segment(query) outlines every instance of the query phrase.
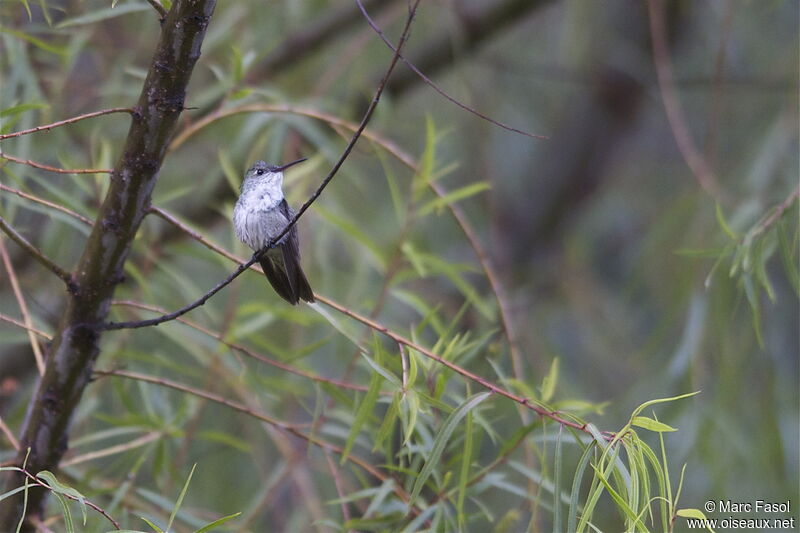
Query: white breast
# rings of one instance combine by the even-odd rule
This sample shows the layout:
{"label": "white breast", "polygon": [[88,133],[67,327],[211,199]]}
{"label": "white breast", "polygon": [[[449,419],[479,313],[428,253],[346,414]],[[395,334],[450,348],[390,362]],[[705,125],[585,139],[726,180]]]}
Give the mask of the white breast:
{"label": "white breast", "polygon": [[239,239],[256,252],[268,243],[271,239],[279,234],[288,222],[278,207],[283,198],[281,192],[268,187],[259,185],[242,194],[235,205],[233,217],[235,233]]}

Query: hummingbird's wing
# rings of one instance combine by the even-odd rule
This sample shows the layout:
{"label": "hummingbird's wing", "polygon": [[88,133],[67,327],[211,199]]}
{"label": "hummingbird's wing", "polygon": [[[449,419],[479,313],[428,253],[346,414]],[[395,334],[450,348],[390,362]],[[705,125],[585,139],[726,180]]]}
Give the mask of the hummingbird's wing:
{"label": "hummingbird's wing", "polygon": [[[300,264],[300,260],[299,239],[297,225],[294,225],[289,231],[286,237],[280,245],[283,257],[283,264],[285,271],[285,275],[292,293],[293,299],[293,304],[297,303],[298,299],[302,299],[308,302],[315,302],[313,292],[305,276]],[[278,207],[288,222],[294,217],[295,213],[289,206],[284,198]]]}

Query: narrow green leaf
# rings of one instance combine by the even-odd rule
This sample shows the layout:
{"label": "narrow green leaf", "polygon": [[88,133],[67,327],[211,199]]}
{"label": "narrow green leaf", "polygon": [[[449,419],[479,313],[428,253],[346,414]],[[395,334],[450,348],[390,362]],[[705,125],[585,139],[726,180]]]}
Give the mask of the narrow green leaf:
{"label": "narrow green leaf", "polygon": [[20,492],[27,489],[26,488],[25,486],[21,486],[16,488],[0,494],[0,501],[1,501]]}
{"label": "narrow green leaf", "polygon": [[796,294],[800,296],[800,269],[798,269],[796,257],[794,257],[796,250],[794,250],[797,239],[790,240],[784,225],[782,222],[777,223],[776,232],[778,236],[779,246],[780,251],[785,273],[791,284]]}
{"label": "narrow green leaf", "polygon": [[435,210],[440,210],[448,205],[473,196],[491,188],[490,184],[485,181],[480,181],[462,187],[450,192],[443,196],[435,198],[422,206],[419,210],[418,214],[423,217]]}
{"label": "narrow green leaf", "polygon": [[221,146],[218,150],[218,161],[228,184],[234,193],[239,193],[242,178],[237,171],[230,157],[228,150]]}
{"label": "narrow green leaf", "polygon": [[70,486],[60,482],[52,472],[45,470],[38,473],[36,477],[44,480],[50,487],[55,494],[63,494],[75,498],[80,504],[83,516],[83,524],[86,525],[87,513],[85,498],[80,492]]}
{"label": "narrow green leaf", "polygon": [[185,483],[181,491],[173,509],[170,515],[166,530],[169,531],[179,510],[181,506],[185,496],[188,490],[190,482],[197,465],[198,464],[194,463],[189,474]]}
{"label": "narrow green leaf", "polygon": [[366,354],[367,353],[362,352],[361,355],[365,360],[371,368],[372,368],[392,384],[394,388],[398,389],[402,389],[402,385],[401,381],[397,377],[384,367]]}
{"label": "narrow green leaf", "polygon": [[632,425],[656,432],[670,432],[677,431],[677,429],[664,423],[660,422],[648,417],[641,416],[637,416],[632,419],[631,423]]}
{"label": "narrow green leaf", "polygon": [[415,391],[409,390],[402,396],[400,406],[401,407],[400,412],[405,437],[403,441],[403,446],[407,445],[414,432],[416,425],[420,408],[419,398]]}
{"label": "narrow green leaf", "polygon": [[379,489],[375,493],[362,517],[363,518],[367,518],[378,510],[385,499],[392,493],[395,484],[393,478],[387,478],[381,485]]}
{"label": "narrow green leaf", "polygon": [[584,473],[592,457],[593,453],[596,448],[596,444],[592,441],[584,450],[582,455],[578,462],[573,478],[570,497],[570,502],[567,523],[567,533],[573,533],[576,531],[578,514],[582,511],[580,503],[580,489],[582,482]]}
{"label": "narrow green leaf", "polygon": [[372,450],[373,452],[379,449],[382,444],[391,434],[394,428],[394,424],[398,414],[398,410],[399,398],[401,393],[398,391],[393,395],[393,399],[384,415],[382,422],[375,437],[375,442]]}
{"label": "narrow green leaf", "polygon": [[45,51],[62,57],[66,56],[65,48],[49,44],[37,38],[17,30],[0,26],[0,32],[8,34],[30,43],[39,48]]}
{"label": "narrow green leaf", "polygon": [[[553,483],[553,533],[560,533],[563,531],[562,518],[561,488],[561,474],[563,458],[562,453],[562,442],[563,426],[559,426],[555,449]],[[557,357],[554,362],[558,360]]]}
{"label": "narrow green leaf", "polygon": [[637,529],[640,528],[644,528],[644,525],[625,499],[618,493],[606,478],[602,471],[593,465],[592,466],[596,475],[616,504],[619,510],[621,510],[628,519],[635,523]]}
{"label": "narrow green leaf", "polygon": [[144,517],[140,516],[141,519],[145,522],[153,529],[155,533],[164,533],[164,531],[151,521],[148,519]]}
{"label": "narrow green leaf", "polygon": [[371,414],[377,401],[379,395],[382,382],[382,378],[381,374],[377,372],[373,372],[370,380],[370,384],[364,398],[358,406],[345,446],[341,456],[341,464],[345,463],[349,454],[362,427]]}
{"label": "narrow green leaf", "polygon": [[435,438],[431,452],[426,461],[415,482],[411,493],[409,505],[413,504],[436,466],[452,434],[464,416],[492,394],[489,392],[483,392],[470,397],[448,416]]}
{"label": "narrow green leaf", "polygon": [[29,20],[29,22],[32,21],[32,15],[29,4],[28,0],[20,0],[24,7],[27,13]]}
{"label": "narrow green leaf", "polygon": [[466,517],[464,511],[464,503],[466,495],[472,459],[473,441],[473,429],[472,412],[466,414],[463,452],[461,456],[461,465],[458,486],[458,494],[456,506],[459,528],[462,532],[466,530]]}
{"label": "narrow green leaf", "polygon": [[734,240],[738,240],[739,238],[738,234],[730,227],[725,217],[720,204],[718,203],[716,206],[715,213],[717,221],[723,231],[727,234],[730,239]]}
{"label": "narrow green leaf", "polygon": [[67,499],[61,494],[57,492],[53,493],[57,500],[62,510],[62,514],[64,519],[64,523],[67,533],[75,533],[74,525],[71,513],[68,506]]}
{"label": "narrow green leaf", "polygon": [[43,109],[49,107],[47,104],[38,102],[30,102],[28,103],[20,104],[0,111],[0,117],[6,117],[15,115],[19,114],[35,109]]}
{"label": "narrow green leaf", "polygon": [[637,417],[643,410],[652,405],[671,402],[678,400],[683,399],[694,396],[700,393],[702,391],[697,391],[667,398],[663,398],[651,400],[644,403],[639,406],[633,411],[631,419]]}
{"label": "narrow green leaf", "polygon": [[700,510],[695,508],[686,508],[677,510],[676,515],[681,517],[690,518],[703,519],[707,519],[706,515]]}
{"label": "narrow green leaf", "polygon": [[145,3],[128,3],[121,6],[99,9],[80,16],[68,18],[58,23],[55,28],[60,29],[82,25],[90,24],[131,13],[145,11],[153,8]]}
{"label": "narrow green leaf", "polygon": [[41,8],[44,17],[48,25],[48,26],[52,27],[52,17],[46,0],[39,0],[39,4]]}
{"label": "narrow green leaf", "polygon": [[194,532],[196,533],[206,533],[227,522],[241,515],[243,512],[238,512],[233,514],[222,517],[214,521],[209,523]]}
{"label": "narrow green leaf", "polygon": [[544,378],[542,382],[541,393],[541,398],[542,402],[549,402],[553,396],[558,381],[559,371],[559,358],[557,357],[552,360],[548,374]]}
{"label": "narrow green leaf", "polygon": [[375,266],[385,271],[386,266],[386,260],[382,249],[362,227],[358,223],[333,213],[333,212],[318,206],[315,212],[332,226],[336,227],[345,235],[362,246],[365,250],[369,252]]}

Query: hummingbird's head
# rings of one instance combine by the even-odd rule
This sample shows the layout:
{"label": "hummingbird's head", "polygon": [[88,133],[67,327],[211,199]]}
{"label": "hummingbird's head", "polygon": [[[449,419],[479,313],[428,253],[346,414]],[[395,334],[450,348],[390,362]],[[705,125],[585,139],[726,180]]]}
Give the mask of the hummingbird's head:
{"label": "hummingbird's head", "polygon": [[302,158],[280,166],[267,164],[264,160],[256,161],[253,165],[246,173],[244,182],[249,180],[263,181],[270,185],[281,187],[283,179],[283,171],[292,166],[306,160],[306,158]]}

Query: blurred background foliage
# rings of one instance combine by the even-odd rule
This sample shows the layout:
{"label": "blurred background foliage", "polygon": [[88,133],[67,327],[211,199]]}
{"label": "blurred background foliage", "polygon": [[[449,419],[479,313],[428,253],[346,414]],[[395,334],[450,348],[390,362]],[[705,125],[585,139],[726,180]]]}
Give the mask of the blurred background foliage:
{"label": "blurred background foliage", "polygon": [[[401,64],[369,128],[379,138],[364,138],[328,189],[300,222],[304,267],[315,291],[416,341],[491,381],[614,432],[625,425],[635,407],[649,400],[701,390],[697,396],[657,407],[659,420],[679,430],[663,434],[674,488],[686,463],[680,505],[699,508],[708,499],[798,501],[798,121],[798,3],[790,0],[666,2],[665,23],[676,91],[694,141],[725,193],[716,198],[703,190],[678,149],[656,76],[647,3],[621,1],[453,0],[421,3],[406,55],[454,97],[501,122],[550,138],[540,141],[498,128],[447,102]],[[238,531],[335,530],[349,518],[351,529],[557,530],[566,527],[571,485],[586,438],[566,434],[495,395],[462,414],[442,455],[431,457],[449,415],[482,388],[409,350],[418,380],[399,405],[391,406],[397,385],[402,368],[398,347],[328,306],[287,306],[257,273],[248,273],[186,318],[223,338],[308,372],[365,387],[360,393],[265,365],[185,324],[105,333],[98,368],[134,371],[191,385],[293,424],[364,459],[411,492],[425,459],[436,468],[420,496],[433,511],[404,519],[393,486],[267,424],[191,394],[121,377],[100,377],[88,390],[74,419],[62,477],[130,528],[143,528],[142,515],[163,527],[192,465],[198,463],[175,527],[188,530],[223,514],[244,513],[223,527]],[[174,144],[162,168],[152,202],[239,258],[250,254],[231,233],[230,217],[242,172],[257,158],[277,163],[310,157],[288,174],[285,189],[292,206],[302,204],[342,151],[350,130],[318,118],[324,114],[357,123],[391,55],[349,1],[220,2],[211,22]],[[158,15],[145,1],[4,1],[0,6],[2,134],[136,101],[159,30]],[[106,190],[107,175],[65,175],[3,161],[0,214],[65,269],[74,266],[90,227],[73,217],[16,195],[13,188],[93,218]],[[199,297],[232,269],[234,264],[152,215],[137,236],[117,298],[173,310]],[[63,168],[113,167],[130,123],[126,115],[110,115],[3,141],[3,153]],[[37,375],[27,332],[0,322],[0,417],[14,430],[20,426]],[[49,333],[56,328],[65,298],[62,282],[5,239],[34,326]],[[446,206],[455,201],[486,250],[503,288],[521,359],[513,365],[496,298],[468,239]],[[395,40],[407,12],[406,3],[375,0],[366,5]],[[619,531],[627,521],[605,495],[590,520],[602,530]],[[19,302],[3,269],[0,313],[20,319]],[[120,304],[111,311],[114,319],[151,318],[154,313]],[[470,478],[489,464],[493,469],[472,486],[459,484],[465,449]],[[527,424],[531,433],[510,452],[504,446]],[[414,170],[380,146],[387,142],[418,168]],[[328,21],[336,20],[316,45],[308,38]],[[7,440],[0,440],[0,461],[13,457]],[[436,497],[455,487],[467,494],[445,500]],[[452,194],[437,201],[429,182]],[[367,401],[371,382],[384,393]],[[90,527],[109,527],[91,514]],[[642,437],[658,451],[658,438]],[[101,449],[105,457],[81,457]]]}

